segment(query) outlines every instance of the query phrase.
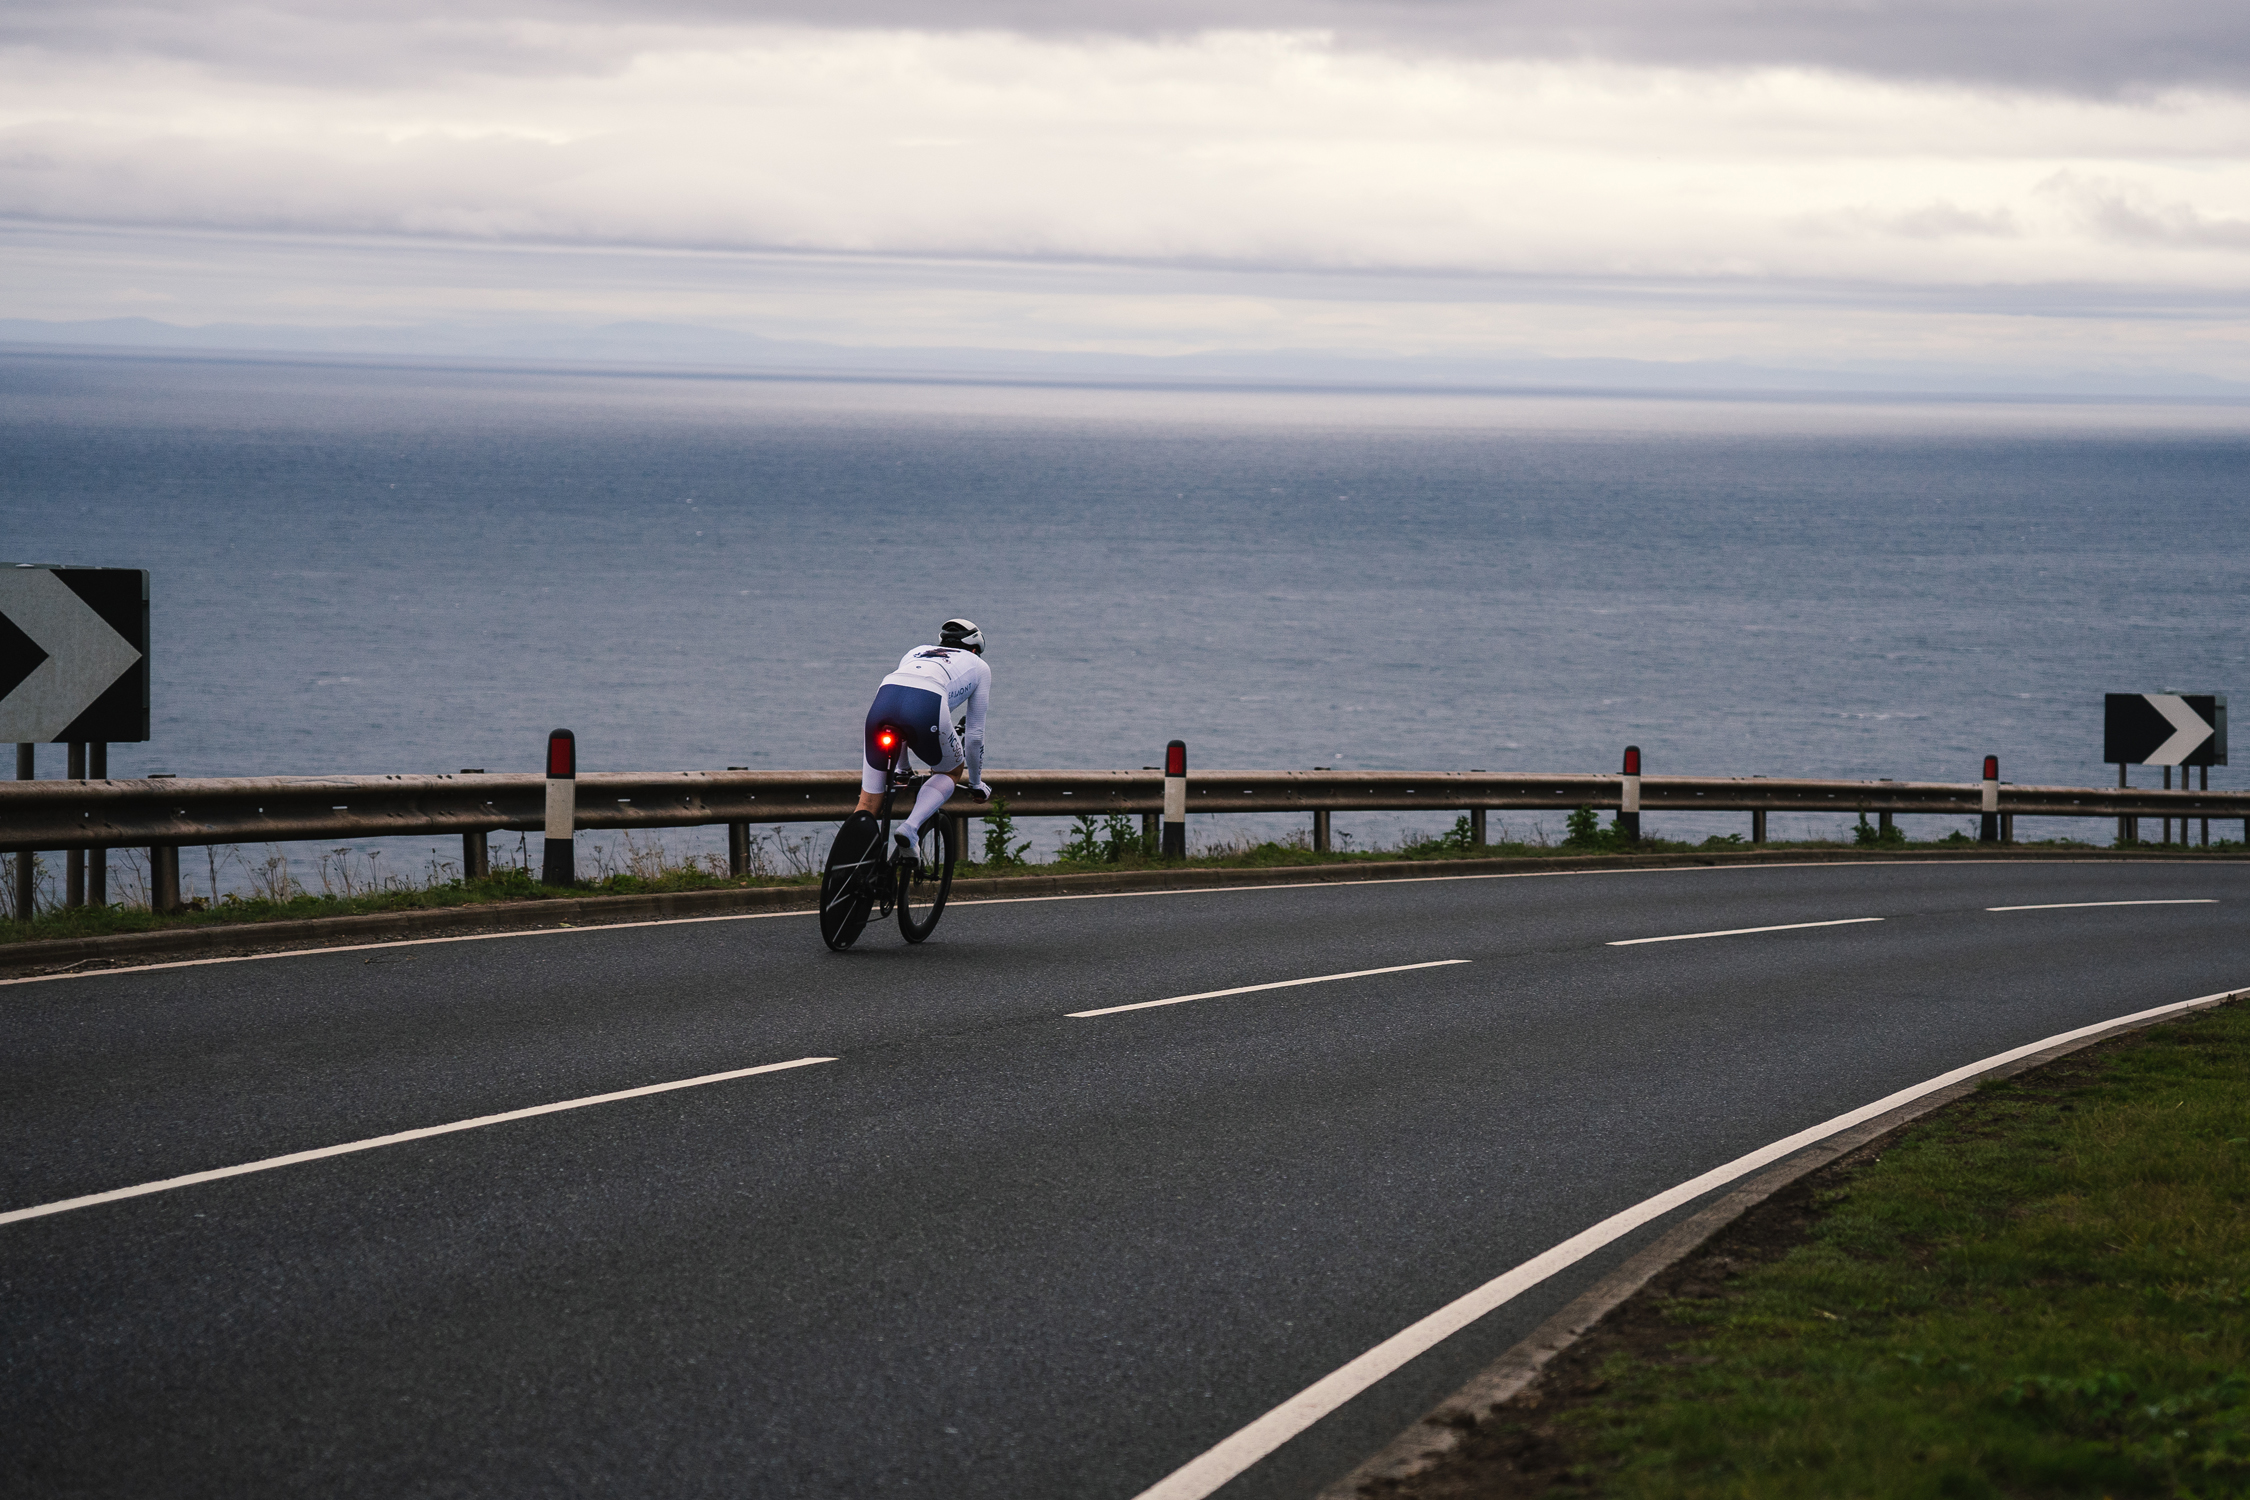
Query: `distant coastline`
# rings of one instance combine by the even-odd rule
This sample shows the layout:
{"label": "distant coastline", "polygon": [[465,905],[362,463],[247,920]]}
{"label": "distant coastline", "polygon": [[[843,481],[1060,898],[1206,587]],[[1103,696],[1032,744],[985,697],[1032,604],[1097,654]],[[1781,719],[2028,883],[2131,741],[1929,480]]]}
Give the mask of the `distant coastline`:
{"label": "distant coastline", "polygon": [[86,320],[0,319],[0,350],[153,358],[260,359],[325,365],[442,367],[500,373],[584,373],[640,377],[992,385],[1030,384],[1123,389],[1219,389],[1266,392],[1767,401],[2015,401],[2250,405],[2250,384],[2181,371],[2068,371],[2034,378],[2016,370],[1900,363],[1837,369],[1732,362],[1434,356],[1382,358],[1344,351],[1226,350],[1177,355],[995,348],[866,346],[771,338],[725,328],[645,322],[574,325],[546,322],[332,326],[232,323],[185,325],[137,316]]}

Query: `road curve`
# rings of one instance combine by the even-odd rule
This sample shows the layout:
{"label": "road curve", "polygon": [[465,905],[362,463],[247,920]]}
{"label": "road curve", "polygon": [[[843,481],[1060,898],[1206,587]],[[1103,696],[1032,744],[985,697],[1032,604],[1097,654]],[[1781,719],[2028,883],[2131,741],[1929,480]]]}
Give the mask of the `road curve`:
{"label": "road curve", "polygon": [[[211,1494],[1129,1497],[1414,1320],[1613,1213],[1754,1148],[1968,1061],[2080,1025],[2249,982],[2250,864],[2005,862],[1555,874],[961,905],[919,950],[878,928],[839,958],[798,915],[436,942],[0,985],[0,1213],[517,1111],[518,1117],[0,1224],[0,1487],[12,1494]],[[1509,1303],[1339,1409],[1217,1493],[1302,1498],[1345,1470],[1655,1233],[1660,1221]]]}

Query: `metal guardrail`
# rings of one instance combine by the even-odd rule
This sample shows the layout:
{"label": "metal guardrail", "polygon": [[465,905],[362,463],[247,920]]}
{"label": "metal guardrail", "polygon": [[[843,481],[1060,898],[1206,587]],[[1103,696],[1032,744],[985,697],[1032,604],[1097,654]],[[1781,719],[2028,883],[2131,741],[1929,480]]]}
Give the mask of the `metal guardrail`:
{"label": "metal guardrail", "polygon": [[[547,781],[541,775],[460,775],[0,782],[0,851],[183,846],[541,830]],[[1187,777],[1187,810],[1198,813],[1567,811],[1620,807],[1623,778],[1616,775],[1213,770]],[[576,825],[581,829],[649,829],[706,825],[839,821],[851,811],[860,784],[855,771],[586,773],[576,780]],[[1642,776],[1642,811],[1813,812],[1959,816],[1979,814],[1981,784]],[[2250,792],[2174,791],[2001,784],[1998,811],[2008,816],[2250,819]],[[1013,816],[1156,814],[1163,808],[1162,775],[1154,771],[1024,771],[991,773],[989,780]],[[993,810],[959,795],[947,805],[947,815],[980,817]]]}

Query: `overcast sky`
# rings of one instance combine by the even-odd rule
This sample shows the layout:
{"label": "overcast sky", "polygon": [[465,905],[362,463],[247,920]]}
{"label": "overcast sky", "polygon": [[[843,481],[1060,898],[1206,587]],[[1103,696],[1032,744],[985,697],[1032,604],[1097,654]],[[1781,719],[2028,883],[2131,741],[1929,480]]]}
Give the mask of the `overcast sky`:
{"label": "overcast sky", "polygon": [[284,3],[14,5],[0,18],[0,317],[344,325],[464,320],[658,321],[845,342],[1170,352],[1231,347],[1773,361],[1910,360],[2250,375],[2250,27],[2239,4],[1486,3],[1253,0],[1092,6],[963,0],[940,28],[905,0],[767,4]]}

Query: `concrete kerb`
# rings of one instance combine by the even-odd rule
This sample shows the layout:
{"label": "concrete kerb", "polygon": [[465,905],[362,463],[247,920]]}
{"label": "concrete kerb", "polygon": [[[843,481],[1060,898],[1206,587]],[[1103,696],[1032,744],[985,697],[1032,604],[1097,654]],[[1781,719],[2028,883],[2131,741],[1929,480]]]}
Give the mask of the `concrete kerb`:
{"label": "concrete kerb", "polygon": [[2237,990],[2164,1017],[2126,1022],[1984,1071],[1805,1149],[1725,1193],[1638,1252],[1500,1356],[1368,1460],[1319,1492],[1315,1500],[1367,1500],[1372,1484],[1400,1482],[1428,1471],[1452,1453],[1470,1431],[1537,1380],[1547,1365],[1665,1271],[1693,1253],[1723,1229],[1791,1183],[1831,1163],[1876,1145],[1902,1128],[1973,1092],[1984,1082],[2033,1070],[2089,1047],[2250,996],[2250,990]]}
{"label": "concrete kerb", "polygon": [[[107,963],[240,954],[451,935],[813,910],[817,887],[803,885],[549,899],[255,923],[218,924],[139,933],[21,942],[0,947],[0,975],[20,975]],[[954,881],[950,899],[961,902],[1338,883],[1766,865],[1917,862],[2231,860],[2250,856],[2019,848],[1983,845],[1957,851],[1762,850],[1670,854],[1476,858],[1240,868],[1215,867],[966,878]]]}

